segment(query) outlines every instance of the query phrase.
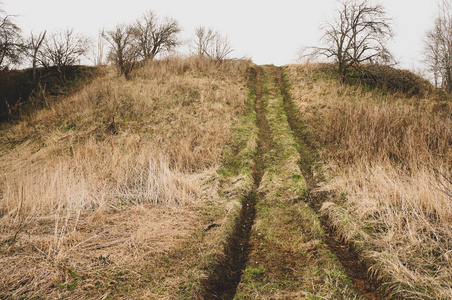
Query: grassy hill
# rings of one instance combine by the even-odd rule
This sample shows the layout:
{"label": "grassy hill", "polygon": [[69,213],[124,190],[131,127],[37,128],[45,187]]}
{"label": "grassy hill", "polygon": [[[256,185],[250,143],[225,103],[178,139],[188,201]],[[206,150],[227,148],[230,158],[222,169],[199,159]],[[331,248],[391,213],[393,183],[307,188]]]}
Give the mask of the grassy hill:
{"label": "grassy hill", "polygon": [[375,77],[358,84],[353,78],[346,86],[339,86],[332,65],[255,66],[251,61],[230,60],[220,63],[193,57],[166,59],[152,62],[138,69],[129,81],[118,77],[113,70],[97,76],[89,84],[14,124],[4,124],[0,130],[0,298],[203,299],[381,299],[386,295],[396,298],[446,299],[450,292],[450,251],[452,222],[451,191],[452,129],[451,102],[428,84],[411,73],[381,68]]}
{"label": "grassy hill", "polygon": [[[324,65],[287,66],[286,71],[290,79],[293,102],[299,117],[305,123],[304,134],[315,137],[315,147],[323,167],[317,170],[316,188],[320,191],[330,191],[329,195],[321,204],[321,212],[342,237],[346,241],[357,249],[373,277],[379,282],[382,289],[396,299],[449,299],[451,294],[450,259],[451,232],[452,124],[452,105],[445,95],[439,94],[420,79],[410,80],[412,87],[407,86],[406,81],[393,82],[391,90],[385,84],[374,86],[354,84],[339,87]],[[378,72],[388,78],[417,77],[404,71],[382,69]]]}
{"label": "grassy hill", "polygon": [[[92,297],[107,294],[113,281],[117,289],[122,288],[121,282],[137,284],[144,280],[149,287],[148,295],[157,294],[164,275],[156,270],[142,278],[141,269],[154,267],[148,260],[158,260],[175,248],[185,247],[185,239],[189,239],[195,248],[200,237],[192,234],[208,225],[206,203],[222,201],[215,196],[217,182],[214,175],[221,158],[222,150],[229,139],[231,125],[243,109],[247,95],[244,75],[248,62],[229,62],[219,66],[208,61],[175,59],[157,62],[139,70],[133,80],[128,81],[117,77],[114,71],[95,79],[83,89],[17,124],[2,129],[0,150],[1,200],[0,208],[2,240],[1,245],[1,296],[22,297]],[[188,278],[192,268],[181,266],[177,270],[182,273],[172,275]],[[182,282],[168,284],[177,289]],[[193,249],[183,254],[188,256],[197,251]],[[179,291],[168,290],[164,292],[173,295]],[[186,264],[199,263],[184,259]]]}

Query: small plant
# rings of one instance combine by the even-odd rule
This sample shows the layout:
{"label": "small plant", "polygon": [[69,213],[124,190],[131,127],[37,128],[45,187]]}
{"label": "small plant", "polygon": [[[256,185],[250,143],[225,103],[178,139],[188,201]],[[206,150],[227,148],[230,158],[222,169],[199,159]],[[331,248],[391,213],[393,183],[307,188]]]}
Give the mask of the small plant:
{"label": "small plant", "polygon": [[74,280],[76,281],[70,281],[69,283],[65,284],[59,285],[59,288],[65,290],[70,291],[74,291],[76,289],[78,282],[78,280]]}
{"label": "small plant", "polygon": [[265,270],[264,266],[259,266],[256,268],[250,267],[245,270],[243,275],[242,276],[242,282],[245,283],[250,282],[253,278],[258,276],[264,273],[265,271]]}

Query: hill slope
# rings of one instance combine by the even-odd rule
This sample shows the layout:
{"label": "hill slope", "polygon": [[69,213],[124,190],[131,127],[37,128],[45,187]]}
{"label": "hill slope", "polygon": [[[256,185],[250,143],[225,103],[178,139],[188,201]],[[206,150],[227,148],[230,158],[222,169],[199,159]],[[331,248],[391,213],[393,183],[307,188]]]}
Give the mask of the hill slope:
{"label": "hill slope", "polygon": [[[18,124],[2,127],[0,144],[0,252],[0,298],[44,298],[225,299],[287,298],[294,299],[381,299],[381,294],[404,298],[447,298],[451,281],[449,277],[451,213],[450,199],[451,131],[450,103],[434,97],[430,87],[396,92],[360,85],[338,86],[329,66],[311,65],[283,67],[257,66],[247,61],[214,62],[197,58],[171,58],[153,62],[141,68],[127,81],[109,73],[95,80],[83,89]],[[379,282],[379,294],[371,282]],[[374,280],[368,280],[368,269]]]}
{"label": "hill slope", "polygon": [[[312,170],[313,186],[319,195],[327,193],[317,205],[329,222],[346,241],[355,247],[384,292],[395,298],[412,299],[450,299],[452,277],[451,263],[452,195],[452,106],[450,101],[423,86],[402,89],[402,92],[392,93],[385,89],[357,85],[339,86],[330,74],[331,69],[322,65],[287,66],[286,72],[290,82],[293,101],[299,120],[305,124],[301,133],[312,149],[318,150],[318,158],[326,167]],[[400,78],[406,76],[406,72],[381,69],[380,73],[389,78],[395,71]],[[424,92],[412,94],[416,90]]]}
{"label": "hill slope", "polygon": [[[139,70],[133,80],[125,81],[112,73],[95,80],[84,89],[17,125],[4,128],[1,133],[0,160],[1,191],[0,214],[1,246],[0,297],[27,298],[42,296],[53,298],[68,297],[100,297],[144,282],[148,285],[146,290],[137,289],[138,297],[159,293],[159,285],[169,285],[164,292],[170,295],[176,295],[181,282],[166,283],[165,274],[175,271],[158,265],[163,269],[150,271],[144,270],[169,253],[185,247],[196,247],[198,236],[191,236],[208,224],[206,202],[217,203],[223,201],[216,196],[217,182],[213,176],[222,156],[222,150],[229,139],[231,125],[243,109],[247,94],[244,75],[248,62],[229,62],[219,66],[207,61],[170,59],[151,64]],[[194,268],[181,266],[173,275],[187,279]],[[183,259],[187,264],[199,263],[199,259]],[[195,249],[184,251],[183,255],[191,255]]]}

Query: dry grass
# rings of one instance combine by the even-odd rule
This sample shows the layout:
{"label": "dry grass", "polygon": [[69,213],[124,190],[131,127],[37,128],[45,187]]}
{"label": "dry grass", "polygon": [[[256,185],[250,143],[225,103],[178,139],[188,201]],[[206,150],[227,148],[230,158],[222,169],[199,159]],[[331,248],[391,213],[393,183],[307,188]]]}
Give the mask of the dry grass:
{"label": "dry grass", "polygon": [[329,167],[327,172],[335,178],[324,185],[323,189],[336,190],[341,194],[336,203],[324,205],[324,210],[349,242],[359,242],[369,261],[373,262],[374,275],[384,278],[386,286],[394,296],[417,299],[450,299],[452,279],[451,255],[452,243],[452,211],[451,182],[446,179],[452,178],[452,106],[450,102],[437,100],[435,95],[408,98],[402,94],[384,94],[377,90],[367,90],[359,86],[341,86],[326,76],[319,65],[290,66],[288,70],[292,83],[292,92],[301,116],[307,123],[310,131],[314,133],[318,142],[323,148],[322,156]]}
{"label": "dry grass", "polygon": [[[84,89],[25,120],[18,124],[1,129],[0,149],[0,259],[3,265],[0,283],[0,297],[30,297],[49,292],[49,288],[59,286],[64,288],[52,290],[51,297],[59,297],[68,292],[71,275],[60,264],[89,269],[99,256],[104,264],[107,253],[113,254],[109,259],[116,265],[138,263],[147,255],[173,247],[201,226],[196,208],[203,207],[205,200],[214,201],[217,182],[210,180],[221,160],[223,148],[229,139],[231,125],[244,108],[247,93],[244,74],[249,62],[227,61],[222,64],[191,58],[169,58],[151,63],[138,70],[130,82],[118,77],[112,72],[95,80]],[[171,218],[160,217],[171,213]],[[49,278],[56,275],[54,282]],[[24,271],[28,268],[33,274]]]}

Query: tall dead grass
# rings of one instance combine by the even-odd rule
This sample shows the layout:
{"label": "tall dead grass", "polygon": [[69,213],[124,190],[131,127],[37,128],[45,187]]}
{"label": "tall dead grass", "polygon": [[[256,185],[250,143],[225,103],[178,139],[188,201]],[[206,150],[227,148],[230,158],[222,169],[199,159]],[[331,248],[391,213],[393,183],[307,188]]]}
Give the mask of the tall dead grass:
{"label": "tall dead grass", "polygon": [[319,135],[320,141],[324,144],[333,145],[338,148],[331,152],[337,162],[348,164],[358,161],[369,164],[378,161],[387,161],[403,167],[408,171],[424,167],[433,166],[437,167],[451,161],[451,144],[452,138],[451,134],[452,118],[443,114],[433,113],[423,105],[416,107],[408,103],[410,100],[401,98],[380,100],[366,99],[355,102],[351,102],[346,100],[334,102],[324,116],[324,122],[325,126],[320,128]]}
{"label": "tall dead grass", "polygon": [[[452,208],[451,188],[452,168],[452,106],[450,102],[436,100],[434,95],[408,98],[402,94],[387,94],[376,90],[370,91],[358,86],[340,86],[320,71],[320,65],[292,66],[288,70],[292,80],[294,97],[300,113],[319,142],[324,147],[323,158],[328,161],[329,169],[334,179],[326,184],[323,189],[337,190],[343,195],[337,205],[345,207],[347,218],[336,217],[338,228],[349,228],[342,223],[352,221],[361,233],[356,237],[350,232],[341,232],[350,242],[364,242],[368,258],[376,263],[379,276],[384,277],[388,288],[399,297],[421,299],[449,299],[452,293],[451,286]],[[323,208],[325,213],[334,214],[335,210],[329,204]]]}
{"label": "tall dead grass", "polygon": [[10,251],[24,231],[30,235],[38,231],[48,231],[46,244],[35,248],[47,256],[59,258],[71,247],[62,243],[69,233],[77,231],[81,222],[86,227],[92,215],[107,208],[122,209],[131,205],[147,203],[175,206],[197,206],[206,173],[216,167],[221,157],[223,148],[229,137],[229,130],[237,115],[242,111],[246,97],[246,84],[243,73],[249,63],[242,61],[227,61],[221,64],[195,58],[169,58],[164,60],[150,63],[138,70],[131,80],[127,81],[111,72],[66,99],[61,100],[48,109],[40,111],[19,124],[2,129],[0,149],[0,229],[2,236],[0,244]]}

